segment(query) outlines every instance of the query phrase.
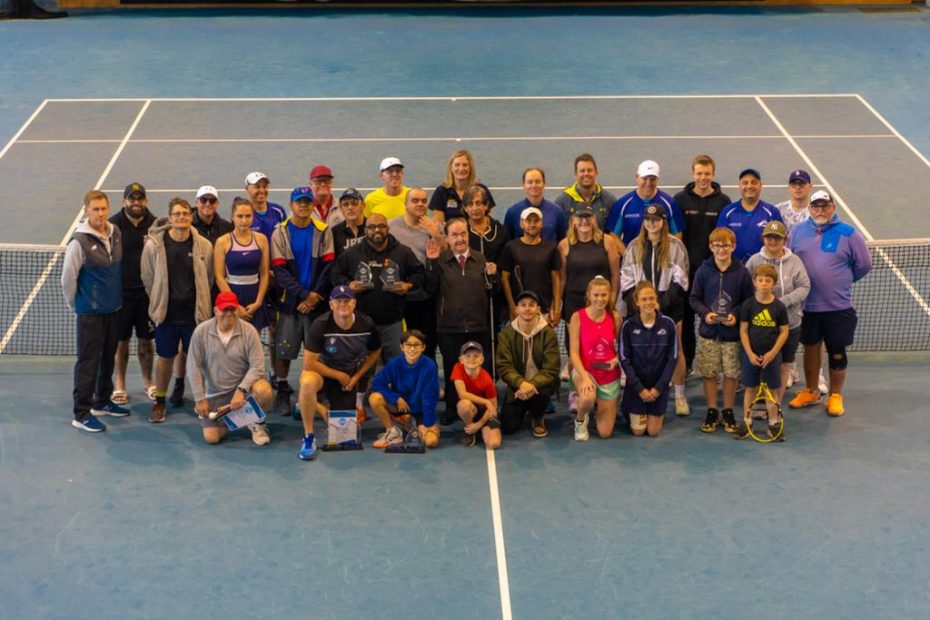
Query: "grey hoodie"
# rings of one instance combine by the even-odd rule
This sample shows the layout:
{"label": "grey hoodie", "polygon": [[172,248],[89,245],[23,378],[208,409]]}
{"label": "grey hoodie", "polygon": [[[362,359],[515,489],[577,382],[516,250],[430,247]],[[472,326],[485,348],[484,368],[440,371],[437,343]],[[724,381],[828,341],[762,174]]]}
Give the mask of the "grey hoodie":
{"label": "grey hoodie", "polygon": [[786,247],[783,255],[780,259],[770,258],[763,249],[748,259],[745,266],[751,275],[757,266],[767,263],[773,265],[778,271],[778,280],[775,291],[775,295],[787,308],[789,320],[789,329],[794,329],[800,326],[803,314],[803,303],[810,292],[810,281],[803,263],[799,257]]}
{"label": "grey hoodie", "polygon": [[[168,229],[167,218],[160,218],[149,230],[141,259],[141,277],[150,300],[149,315],[152,321],[157,325],[164,321],[167,313],[169,293],[167,258],[164,243],[164,236]],[[195,322],[198,324],[209,319],[213,316],[211,293],[214,272],[212,265],[213,251],[210,242],[191,227],[191,235],[193,239],[192,250],[196,296]]]}

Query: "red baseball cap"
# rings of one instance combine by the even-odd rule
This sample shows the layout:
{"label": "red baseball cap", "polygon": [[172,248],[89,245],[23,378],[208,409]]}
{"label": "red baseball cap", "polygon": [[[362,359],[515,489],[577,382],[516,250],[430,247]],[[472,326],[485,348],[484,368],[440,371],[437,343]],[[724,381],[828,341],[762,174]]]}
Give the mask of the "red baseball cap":
{"label": "red baseball cap", "polygon": [[330,168],[324,165],[317,165],[311,170],[309,175],[309,179],[312,180],[316,178],[326,177],[333,178],[334,176]]}
{"label": "red baseball cap", "polygon": [[231,291],[225,291],[220,293],[216,298],[215,307],[222,311],[232,308],[238,308],[239,304],[238,299],[235,293]]}

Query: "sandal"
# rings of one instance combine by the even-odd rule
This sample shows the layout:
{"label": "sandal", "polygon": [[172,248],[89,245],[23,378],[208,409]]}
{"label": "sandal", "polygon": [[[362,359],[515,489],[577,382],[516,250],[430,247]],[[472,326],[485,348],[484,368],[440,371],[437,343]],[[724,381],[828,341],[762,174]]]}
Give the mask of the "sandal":
{"label": "sandal", "polygon": [[154,384],[145,389],[145,393],[150,400],[154,402],[156,399],[156,395],[157,389]]}
{"label": "sandal", "polygon": [[122,389],[112,391],[110,400],[114,403],[120,405],[124,405],[128,403],[129,399],[127,391]]}

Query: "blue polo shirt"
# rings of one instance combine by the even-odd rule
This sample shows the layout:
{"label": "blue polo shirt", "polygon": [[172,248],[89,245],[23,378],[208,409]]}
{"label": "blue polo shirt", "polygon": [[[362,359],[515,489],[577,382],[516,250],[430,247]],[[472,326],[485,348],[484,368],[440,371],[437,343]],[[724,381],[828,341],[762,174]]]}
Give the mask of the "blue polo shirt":
{"label": "blue polo shirt", "polygon": [[763,247],[762,231],[767,223],[772,220],[783,221],[782,217],[778,209],[773,205],[760,200],[756,207],[751,211],[746,210],[740,200],[722,209],[718,217],[716,226],[728,228],[733,231],[736,237],[736,248],[732,257],[745,263],[751,256],[759,252]]}
{"label": "blue polo shirt", "polygon": [[685,221],[683,213],[672,196],[660,190],[650,200],[644,200],[634,190],[617,199],[610,211],[605,226],[605,231],[621,236],[625,246],[629,246],[639,233],[642,225],[642,215],[645,207],[651,204],[661,205],[664,209],[671,234],[682,233],[685,229]]}
{"label": "blue polo shirt", "polygon": [[255,210],[251,230],[263,233],[270,242],[273,231],[277,225],[287,219],[287,213],[283,207],[274,203],[268,202],[266,211],[262,214]]}

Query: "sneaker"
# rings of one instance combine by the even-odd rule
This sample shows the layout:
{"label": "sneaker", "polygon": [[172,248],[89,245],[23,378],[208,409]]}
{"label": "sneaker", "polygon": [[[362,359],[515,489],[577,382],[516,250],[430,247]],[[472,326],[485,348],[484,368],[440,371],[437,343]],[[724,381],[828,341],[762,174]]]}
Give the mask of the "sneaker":
{"label": "sneaker", "polygon": [[166,406],[165,402],[156,401],[153,405],[148,421],[151,423],[163,423],[166,418]]}
{"label": "sneaker", "polygon": [[783,426],[779,425],[770,425],[768,428],[768,434],[769,438],[773,440],[773,442],[781,442],[785,440],[785,434],[784,436]]}
{"label": "sneaker", "polygon": [[464,433],[462,440],[462,444],[466,447],[474,447],[477,443],[477,434],[470,434]]}
{"label": "sneaker", "polygon": [[280,389],[279,389],[275,395],[273,404],[273,408],[280,416],[292,416],[292,408],[290,398],[290,392]]}
{"label": "sneaker", "polygon": [[131,412],[128,408],[119,405],[111,401],[100,407],[92,407],[91,413],[97,416],[124,417],[129,416]]}
{"label": "sneaker", "polygon": [[173,407],[182,407],[184,404],[184,394],[185,388],[184,384],[176,381],[173,389],[168,399],[168,403]]}
{"label": "sneaker", "polygon": [[263,423],[255,423],[247,425],[251,433],[253,443],[259,446],[263,446],[269,444],[271,440],[266,425]]}
{"label": "sneaker", "polygon": [[822,402],[820,394],[806,388],[799,390],[795,396],[787,405],[791,408],[805,408],[820,404]]}
{"label": "sneaker", "polygon": [[546,426],[545,420],[543,416],[533,417],[531,423],[531,431],[534,437],[538,438],[542,438],[547,436],[549,432]]}
{"label": "sneaker", "polygon": [[573,414],[577,413],[577,408],[578,394],[574,391],[570,391],[568,397],[568,406],[569,412]]}
{"label": "sneaker", "polygon": [[794,384],[798,383],[800,378],[796,366],[791,366],[788,371],[786,383],[786,389],[791,389]]}
{"label": "sneaker", "polygon": [[822,368],[819,373],[818,384],[818,389],[821,394],[829,394],[829,386],[825,377]]}
{"label": "sneaker", "polygon": [[744,439],[749,436],[749,432],[748,427],[745,423],[741,423],[733,434],[733,438],[739,440]]}
{"label": "sneaker", "polygon": [[581,421],[576,418],[574,422],[574,437],[575,441],[588,441],[590,437],[588,428],[589,418],[587,413]]}
{"label": "sneaker", "polygon": [[683,396],[676,396],[675,401],[676,410],[675,411],[676,415],[681,416],[686,416],[690,415],[690,407],[686,397],[682,395]]}
{"label": "sneaker", "polygon": [[842,396],[838,392],[828,395],[826,408],[828,416],[837,417],[842,416],[845,412]]}
{"label": "sneaker", "polygon": [[302,445],[298,453],[299,460],[313,460],[317,454],[317,450],[314,433],[305,435],[302,441]]}
{"label": "sneaker", "polygon": [[700,427],[701,432],[711,433],[716,431],[719,424],[719,411],[715,408],[708,408],[704,423]]}
{"label": "sneaker", "polygon": [[730,433],[734,433],[737,429],[737,425],[735,419],[733,410],[730,408],[726,408],[722,410],[721,415],[725,432]]}
{"label": "sneaker", "polygon": [[403,443],[403,434],[399,426],[395,425],[379,435],[377,439],[373,442],[372,447],[376,449],[384,449],[391,445],[398,445]]}
{"label": "sneaker", "polygon": [[87,432],[96,433],[101,432],[106,430],[105,425],[96,418],[93,414],[89,414],[82,420],[73,419],[71,423],[73,427]]}

